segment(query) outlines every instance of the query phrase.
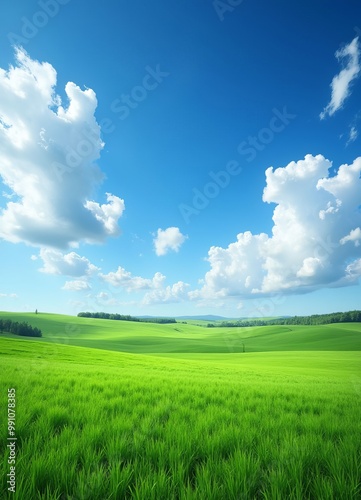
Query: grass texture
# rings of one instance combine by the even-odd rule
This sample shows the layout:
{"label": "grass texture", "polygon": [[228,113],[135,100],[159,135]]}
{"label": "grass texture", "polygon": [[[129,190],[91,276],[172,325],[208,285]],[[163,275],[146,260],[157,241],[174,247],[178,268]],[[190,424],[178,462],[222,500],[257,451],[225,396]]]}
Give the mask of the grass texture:
{"label": "grass texture", "polygon": [[[16,388],[16,495],[7,492],[6,476],[9,468],[6,452],[0,464],[0,498],[63,500],[87,500],[134,499],[144,500],[243,499],[361,499],[361,394],[360,345],[361,329],[359,324],[315,327],[270,327],[231,329],[226,333],[189,325],[175,325],[181,332],[173,330],[171,325],[151,325],[46,315],[23,317],[43,330],[43,339],[22,339],[0,335],[0,413],[0,442],[2,451],[7,447],[7,388]],[[241,351],[242,341],[247,345],[246,354]]]}

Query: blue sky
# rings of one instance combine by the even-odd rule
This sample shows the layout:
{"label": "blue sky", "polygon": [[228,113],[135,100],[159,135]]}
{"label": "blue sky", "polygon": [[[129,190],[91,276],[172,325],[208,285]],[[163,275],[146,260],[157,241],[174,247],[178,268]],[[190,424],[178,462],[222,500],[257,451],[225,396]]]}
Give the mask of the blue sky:
{"label": "blue sky", "polygon": [[82,0],[4,1],[0,25],[0,310],[36,310],[74,314],[84,310],[159,315],[217,314],[231,317],[288,314],[310,314],[360,308],[361,245],[360,172],[361,87],[360,82],[361,8],[358,1],[310,2],[229,1],[177,2],[86,2]]}

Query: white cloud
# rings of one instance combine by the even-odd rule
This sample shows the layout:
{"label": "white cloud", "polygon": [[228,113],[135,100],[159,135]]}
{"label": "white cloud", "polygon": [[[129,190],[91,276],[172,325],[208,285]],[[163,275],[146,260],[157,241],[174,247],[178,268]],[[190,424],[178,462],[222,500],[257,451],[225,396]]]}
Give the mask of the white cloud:
{"label": "white cloud", "polygon": [[189,299],[189,284],[179,281],[171,285],[165,285],[166,276],[159,272],[156,272],[152,278],[145,278],[138,276],[134,276],[128,271],[121,267],[118,267],[117,271],[106,274],[99,273],[100,278],[111,285],[116,288],[122,288],[129,293],[147,291],[141,301],[141,305],[147,305],[159,303],[170,303],[179,302]]}
{"label": "white cloud", "polygon": [[180,231],[178,227],[170,227],[164,230],[159,228],[157,232],[157,236],[153,239],[156,254],[159,256],[165,255],[170,250],[178,252],[181,246],[187,238],[187,236],[183,235]]}
{"label": "white cloud", "polygon": [[39,257],[43,260],[44,265],[40,270],[41,272],[49,274],[62,275],[76,277],[80,277],[90,275],[99,270],[100,269],[95,266],[86,258],[80,256],[74,252],[66,254],[56,250],[43,248],[40,251]]}
{"label": "white cloud", "polygon": [[87,281],[83,280],[75,280],[73,281],[66,281],[62,289],[68,291],[79,291],[90,290],[91,286]]}
{"label": "white cloud", "polygon": [[0,298],[18,298],[18,295],[14,293],[9,293],[11,294],[5,293],[0,293]]}
{"label": "white cloud", "polygon": [[91,201],[86,201],[85,207],[93,213],[96,219],[102,223],[108,234],[115,235],[119,234],[119,229],[117,223],[118,218],[123,212],[125,208],[124,201],[117,197],[109,193],[106,193],[107,199],[109,203],[100,205],[101,204]]}
{"label": "white cloud", "polygon": [[361,276],[361,258],[359,259],[354,261],[346,267],[346,277],[349,281],[353,282]]}
{"label": "white cloud", "polygon": [[354,243],[355,246],[359,246],[360,245],[361,237],[361,231],[360,227],[356,227],[358,228],[351,230],[349,234],[341,239],[340,242],[343,245],[349,241]]}
{"label": "white cloud", "polygon": [[176,283],[165,287],[158,288],[146,293],[141,304],[146,305],[164,303],[172,303],[184,301],[189,299],[189,291],[188,293],[189,284],[180,281]]}
{"label": "white cloud", "polygon": [[358,132],[355,126],[353,126],[350,128],[349,137],[347,141],[346,146],[347,146],[351,143],[355,141],[358,136]]}
{"label": "white cloud", "polygon": [[125,289],[128,292],[130,292],[160,288],[166,277],[158,272],[151,279],[145,278],[138,276],[133,276],[130,272],[119,266],[116,272],[109,272],[108,274],[104,274],[100,273],[99,276],[100,278],[116,288],[120,287]]}
{"label": "white cloud", "polygon": [[23,49],[16,49],[16,66],[6,71],[0,68],[0,177],[15,198],[7,203],[5,208],[0,210],[0,238],[13,242],[24,242],[33,246],[66,248],[84,242],[92,243],[104,241],[108,236],[119,235],[118,220],[124,210],[124,201],[107,192],[107,203],[101,205],[91,199],[104,177],[96,162],[104,145],[100,136],[100,128],[94,116],[97,105],[96,94],[90,89],[82,90],[72,82],[66,84],[65,91],[69,101],[68,107],[64,107],[55,91],[57,75],[55,69],[49,64],[32,60]]}
{"label": "white cloud", "polygon": [[322,267],[322,260],[316,257],[308,257],[303,260],[302,266],[297,272],[296,276],[299,277],[311,277],[315,276],[319,268]]}
{"label": "white cloud", "polygon": [[[12,199],[15,195],[14,193],[10,194],[6,193],[8,192],[3,191],[2,194],[3,197],[7,199]],[[1,124],[1,119],[0,122]]]}
{"label": "white cloud", "polygon": [[360,51],[358,40],[358,36],[352,40],[352,42],[336,52],[335,55],[338,60],[342,62],[346,59],[348,64],[334,77],[331,83],[331,100],[320,114],[320,118],[324,119],[327,115],[332,116],[337,110],[341,108],[345,100],[350,94],[350,86],[353,80],[359,75],[360,69],[359,59]]}
{"label": "white cloud", "polygon": [[[232,243],[226,248],[212,246],[207,254],[211,269],[205,274],[203,287],[188,294],[193,299],[221,299],[227,297],[251,298],[260,295],[271,295],[275,293],[303,293],[326,287],[350,285],[357,282],[361,275],[360,252],[357,247],[361,236],[361,218],[360,203],[361,181],[361,156],[350,165],[341,165],[334,177],[329,177],[328,172],[332,164],[322,156],[307,155],[304,160],[292,162],[283,168],[269,168],[266,172],[266,185],[263,195],[263,201],[276,204],[273,215],[272,236],[263,233],[255,235],[248,231],[237,235],[237,241]],[[355,244],[346,244],[349,240]]]}

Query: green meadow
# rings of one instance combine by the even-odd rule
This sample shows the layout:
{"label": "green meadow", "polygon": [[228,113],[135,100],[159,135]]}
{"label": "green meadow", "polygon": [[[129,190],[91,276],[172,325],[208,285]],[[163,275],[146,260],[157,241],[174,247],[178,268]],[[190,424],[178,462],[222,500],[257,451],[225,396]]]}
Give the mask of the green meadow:
{"label": "green meadow", "polygon": [[[142,499],[146,500],[239,499],[361,499],[361,323],[313,326],[272,326],[241,328],[210,328],[182,323],[162,325],[43,314],[2,313],[0,317],[29,323],[42,329],[43,338],[24,338],[9,334],[0,334],[1,383],[0,406],[0,443],[4,452],[1,464],[0,498],[70,500]],[[16,388],[16,494],[7,491],[8,456],[7,393],[8,388]]]}

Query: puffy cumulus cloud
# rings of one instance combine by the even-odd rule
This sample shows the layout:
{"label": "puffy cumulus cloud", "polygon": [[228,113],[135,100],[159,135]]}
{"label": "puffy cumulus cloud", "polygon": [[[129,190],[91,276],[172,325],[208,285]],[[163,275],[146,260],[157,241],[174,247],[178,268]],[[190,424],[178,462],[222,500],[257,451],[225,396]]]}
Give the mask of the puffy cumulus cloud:
{"label": "puffy cumulus cloud", "polygon": [[85,280],[75,280],[71,281],[66,281],[62,289],[68,291],[86,291],[91,289],[91,285]]}
{"label": "puffy cumulus cloud", "polygon": [[[165,285],[166,277],[161,272],[156,272],[152,278],[144,278],[140,276],[133,276],[130,272],[119,266],[116,272],[110,272],[106,274],[99,273],[100,279],[106,282],[110,285],[116,288],[123,288],[127,293],[141,292],[146,291],[140,304],[147,305],[161,303],[171,303],[178,302],[189,299],[189,285],[181,281],[170,285]],[[105,292],[102,298],[109,299],[109,294]]]}
{"label": "puffy cumulus cloud", "polygon": [[178,227],[170,227],[164,230],[159,228],[156,237],[153,239],[156,255],[161,256],[166,254],[170,250],[178,252],[181,246],[187,238],[187,236],[183,235],[180,231]]}
{"label": "puffy cumulus cloud", "polygon": [[103,242],[108,236],[119,235],[118,221],[124,210],[124,201],[114,195],[107,193],[107,203],[100,204],[92,200],[92,196],[104,177],[96,162],[104,145],[100,136],[100,128],[94,115],[97,104],[96,94],[90,89],[83,90],[71,82],[66,84],[65,90],[69,103],[65,108],[55,90],[57,75],[55,69],[49,64],[32,60],[23,49],[17,48],[16,53],[16,65],[7,71],[0,68],[0,178],[10,192],[10,199],[0,211],[0,238],[13,242],[23,242],[35,246],[65,248],[76,245],[81,241],[89,243]]}
{"label": "puffy cumulus cloud", "polygon": [[276,204],[273,215],[272,236],[263,233],[255,235],[248,231],[237,235],[237,241],[224,248],[212,246],[207,254],[211,269],[206,273],[201,289],[191,291],[189,295],[192,299],[210,299],[234,296],[247,298],[278,293],[303,293],[326,287],[350,285],[357,282],[361,274],[361,264],[359,243],[361,239],[361,218],[360,203],[361,181],[361,156],[350,165],[341,165],[334,176],[328,176],[332,163],[321,155],[314,156],[308,154],[303,160],[289,163],[286,167],[274,169],[269,167],[266,172],[266,185],[263,195],[264,202]]}
{"label": "puffy cumulus cloud", "polygon": [[100,204],[93,201],[86,201],[85,207],[92,212],[97,220],[101,222],[107,232],[111,235],[115,235],[119,234],[119,230],[118,226],[117,221],[119,217],[123,212],[125,208],[124,201],[116,196],[115,196],[110,193],[106,193],[107,199],[109,203],[100,205]]}
{"label": "puffy cumulus cloud", "polygon": [[90,275],[100,270],[95,266],[86,258],[81,256],[74,252],[72,252],[65,254],[56,250],[44,248],[40,250],[39,258],[43,260],[43,267],[39,269],[41,272],[49,274],[62,275],[76,277],[80,277]]}
{"label": "puffy cumulus cloud", "polygon": [[360,65],[359,61],[360,53],[359,39],[357,37],[352,40],[352,42],[336,52],[335,55],[338,60],[342,63],[347,59],[347,63],[343,69],[333,79],[331,83],[331,100],[320,114],[320,118],[324,119],[327,115],[332,116],[337,110],[341,108],[345,100],[350,94],[350,86],[353,80],[358,77],[360,70]]}
{"label": "puffy cumulus cloud", "polygon": [[132,292],[152,289],[161,287],[166,277],[162,274],[158,272],[151,279],[138,276],[133,276],[130,272],[119,266],[116,272],[110,272],[107,274],[98,273],[100,278],[114,287],[119,288],[124,288],[128,292]]}
{"label": "puffy cumulus cloud", "polygon": [[236,242],[232,243],[226,248],[212,246],[208,253],[208,260],[211,265],[211,270],[207,272],[204,280],[204,284],[201,291],[197,290],[189,292],[192,299],[204,298],[208,299],[215,298],[219,299],[231,295],[242,295],[241,289],[244,295],[251,292],[260,282],[263,276],[262,265],[263,260],[262,256],[264,245],[268,238],[267,234],[253,235],[248,230],[247,232],[238,234]]}
{"label": "puffy cumulus cloud", "polygon": [[163,303],[172,303],[181,302],[189,299],[189,284],[185,283],[181,281],[177,281],[179,282],[163,287],[157,288],[151,291],[146,293],[143,299],[142,304],[147,305]]}

